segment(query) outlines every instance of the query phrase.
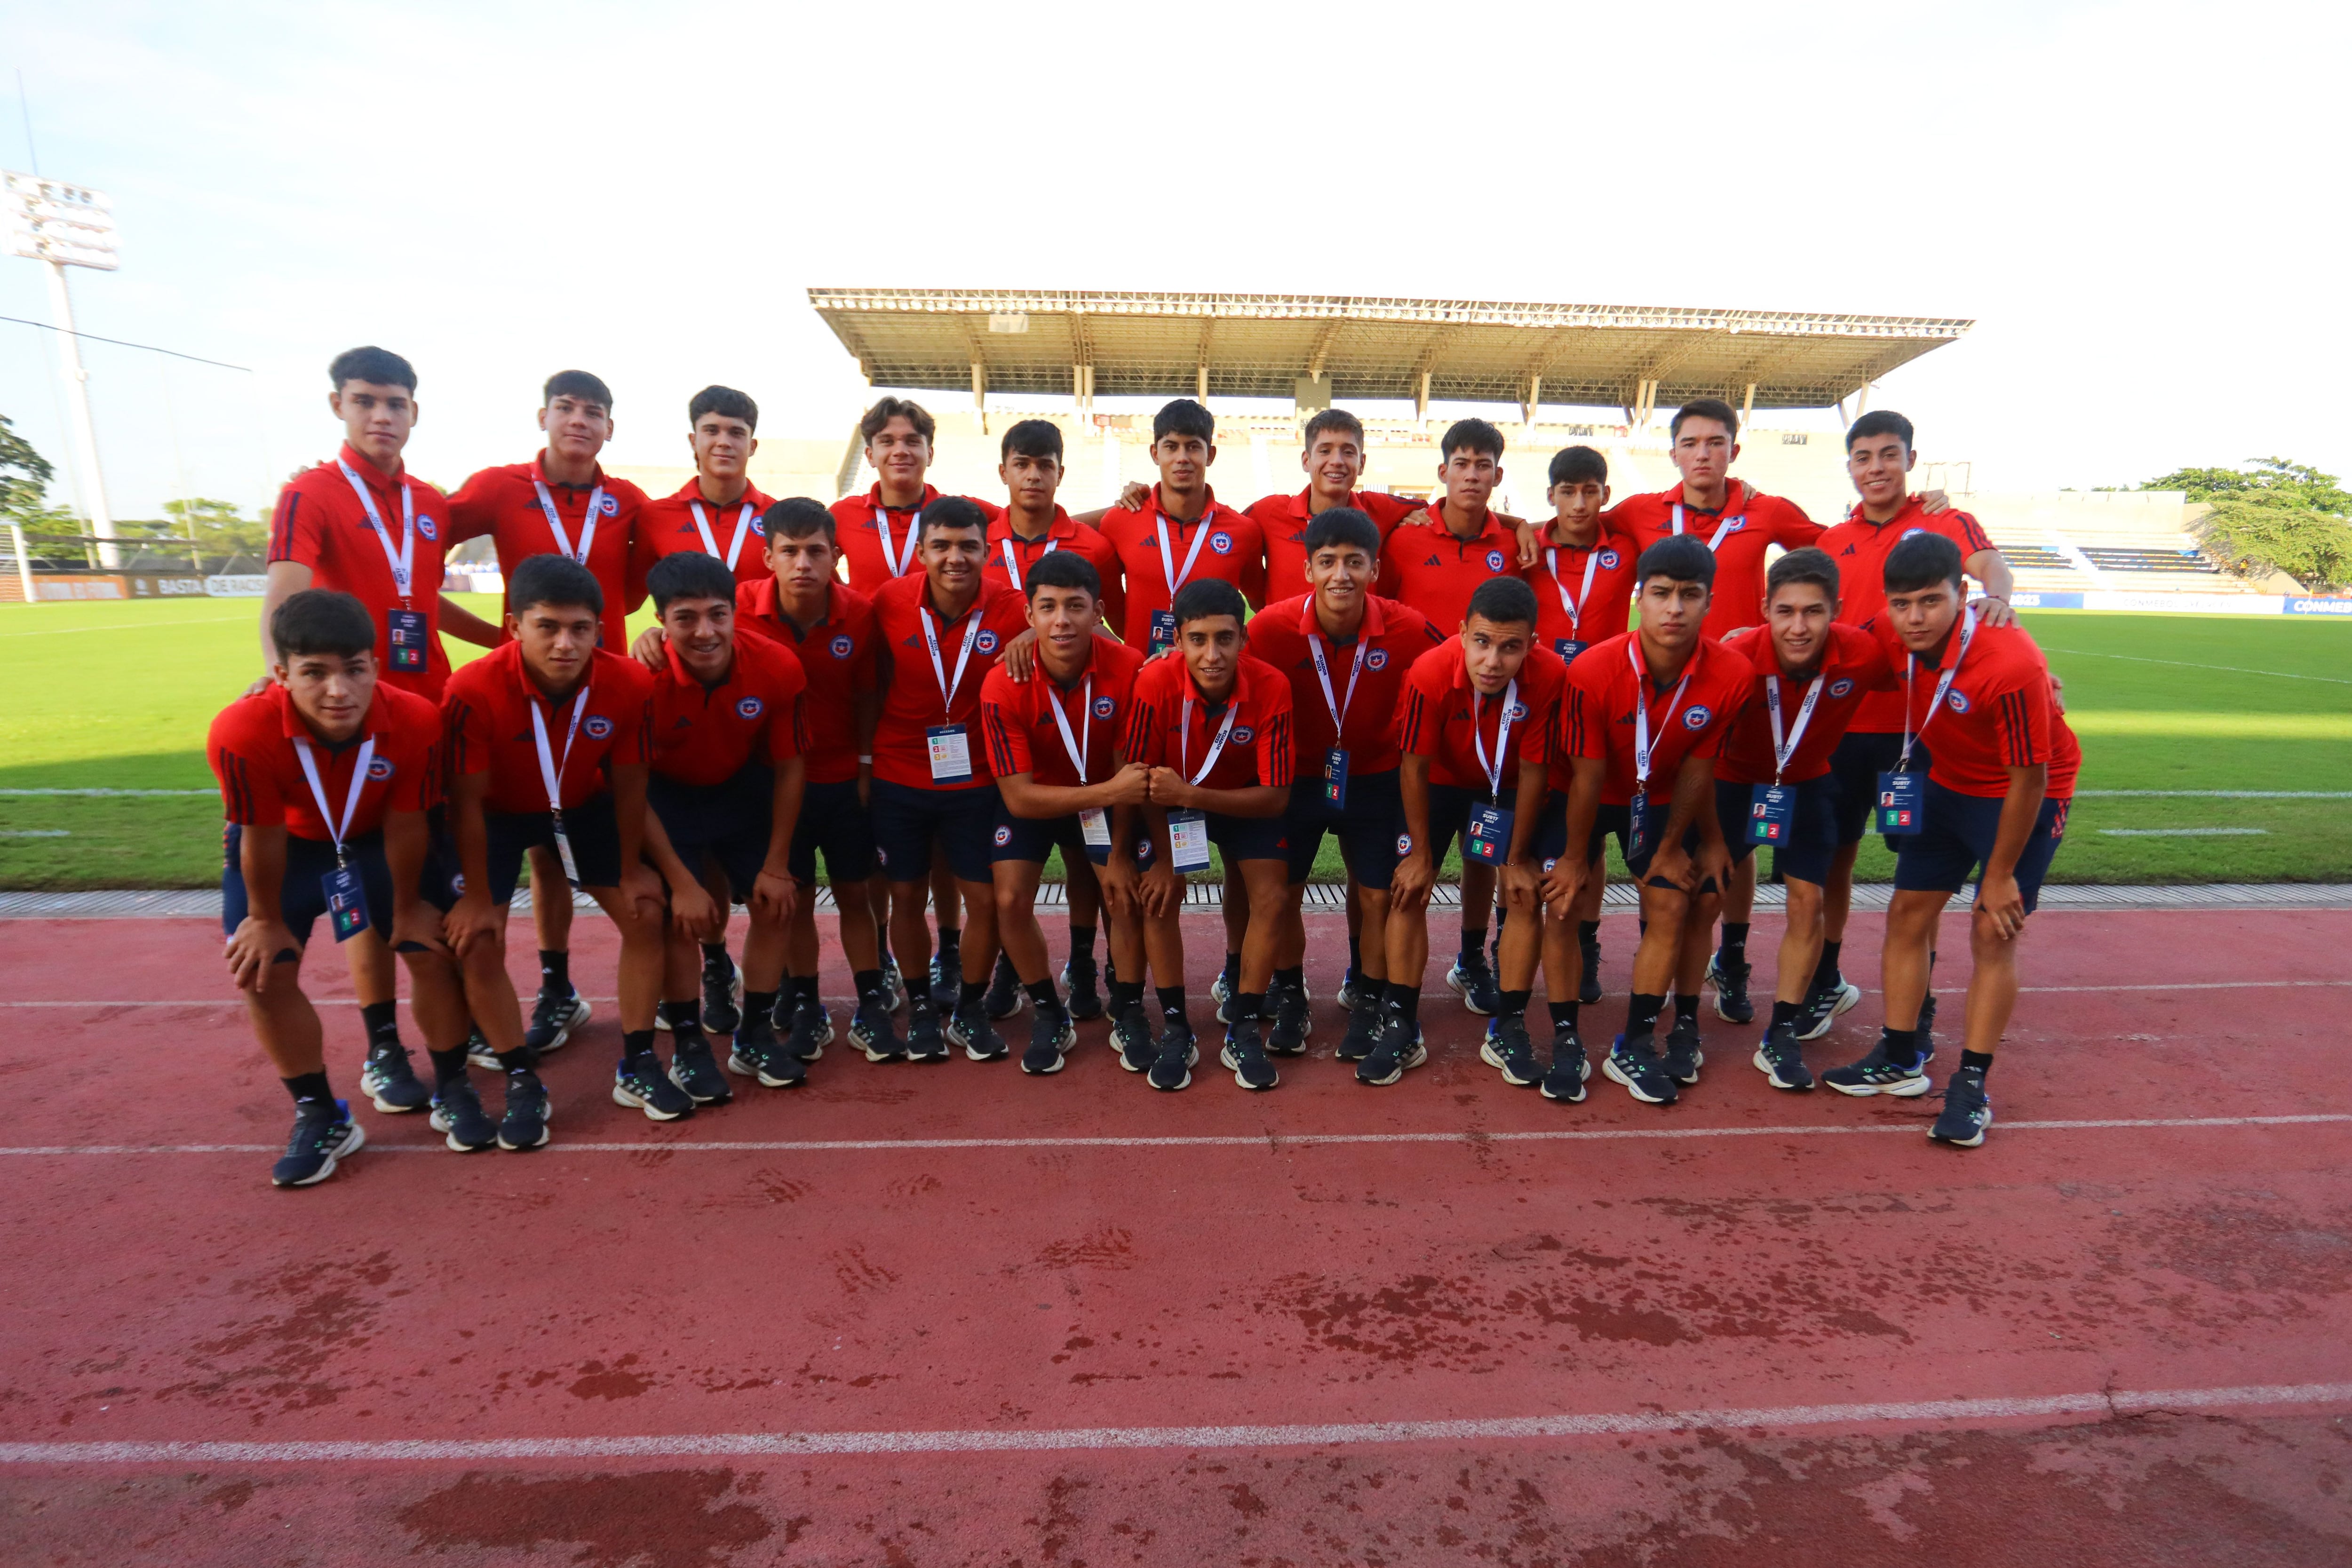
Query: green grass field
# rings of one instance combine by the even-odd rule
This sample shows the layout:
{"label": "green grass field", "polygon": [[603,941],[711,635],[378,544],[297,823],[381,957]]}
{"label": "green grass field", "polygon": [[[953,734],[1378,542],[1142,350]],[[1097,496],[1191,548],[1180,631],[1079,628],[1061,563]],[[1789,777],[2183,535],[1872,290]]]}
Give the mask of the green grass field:
{"label": "green grass field", "polygon": [[[257,601],[202,600],[135,605],[0,605],[0,789],[205,790],[206,794],[105,796],[0,795],[0,889],[199,888],[217,881],[219,812],[202,750],[210,717],[257,673]],[[2352,625],[2305,618],[2131,616],[2045,610],[2024,617],[2065,681],[2071,720],[2085,745],[2083,790],[2344,791],[2352,788]],[[2352,800],[2091,796],[2079,799],[2054,877],[2074,882],[2352,881]],[[2100,830],[2260,829],[2231,837],[2113,837]],[[1860,869],[1864,880],[1890,877],[1892,858],[1872,839]],[[1339,875],[1336,848],[1327,843],[1325,873]],[[449,644],[459,662],[476,650]]]}

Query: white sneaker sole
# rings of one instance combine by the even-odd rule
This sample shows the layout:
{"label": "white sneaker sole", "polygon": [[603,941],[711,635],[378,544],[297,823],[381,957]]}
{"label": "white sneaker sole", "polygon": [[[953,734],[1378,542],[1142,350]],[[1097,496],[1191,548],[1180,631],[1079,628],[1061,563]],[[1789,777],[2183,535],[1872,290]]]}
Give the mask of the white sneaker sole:
{"label": "white sneaker sole", "polygon": [[1631,1097],[1640,1103],[1658,1105],[1673,1103],[1675,1096],[1656,1097],[1644,1092],[1638,1085],[1633,1077],[1619,1067],[1612,1056],[1603,1059],[1602,1069],[1604,1075],[1625,1089]]}
{"label": "white sneaker sole", "polygon": [[1853,1009],[1859,1002],[1862,994],[1860,989],[1850,982],[1845,982],[1837,1002],[1830,1013],[1813,1028],[1796,1037],[1801,1041],[1811,1041],[1826,1035],[1837,1017]]}
{"label": "white sneaker sole", "polygon": [[1923,1073],[1916,1078],[1898,1080],[1888,1084],[1850,1086],[1835,1081],[1824,1079],[1828,1087],[1850,1097],[1865,1098],[1879,1095],[1907,1099],[1919,1097],[1928,1092],[1933,1084]]}
{"label": "white sneaker sole", "polygon": [[1786,1082],[1780,1079],[1767,1053],[1759,1047],[1751,1058],[1754,1066],[1765,1075],[1770,1086],[1777,1089],[1795,1092],[1811,1090],[1816,1085],[1817,1079],[1801,1085]]}
{"label": "white sneaker sole", "polygon": [[641,1110],[648,1120],[664,1123],[683,1119],[686,1111],[666,1112],[616,1081],[612,1091],[612,1098],[615,1103],[624,1107]]}
{"label": "white sneaker sole", "polygon": [[[538,1048],[542,1058],[558,1050],[567,1044],[574,1031],[589,1021],[593,1016],[593,1009],[588,1002],[575,994],[574,1007],[565,1021],[561,1024],[547,1044]],[[656,1027],[664,1026],[656,1012]],[[489,1065],[497,1066],[494,1057]]]}
{"label": "white sneaker sole", "polygon": [[1479,1053],[1482,1060],[1497,1070],[1507,1083],[1514,1087],[1531,1087],[1541,1084],[1542,1076],[1525,1079],[1513,1077],[1506,1058],[1494,1048],[1492,1039],[1482,1041]]}

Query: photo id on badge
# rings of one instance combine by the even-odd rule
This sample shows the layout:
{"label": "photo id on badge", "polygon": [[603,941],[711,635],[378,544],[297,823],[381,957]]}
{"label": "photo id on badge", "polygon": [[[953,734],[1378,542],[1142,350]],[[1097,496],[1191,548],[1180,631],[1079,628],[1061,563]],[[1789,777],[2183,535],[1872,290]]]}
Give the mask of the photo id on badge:
{"label": "photo id on badge", "polygon": [[1176,634],[1176,623],[1173,612],[1170,611],[1151,611],[1149,628],[1150,656],[1155,656],[1173,647]]}
{"label": "photo id on badge", "polygon": [[1486,864],[1501,866],[1507,858],[1515,813],[1493,805],[1474,805],[1469,808],[1467,826],[1464,841],[1465,854]]}
{"label": "photo id on badge", "polygon": [[580,872],[570,839],[559,817],[553,828],[553,847],[560,859],[564,876],[573,887],[582,886]]}
{"label": "photo id on badge", "polygon": [[1625,857],[1630,861],[1642,857],[1648,852],[1650,837],[1646,819],[1647,800],[1645,789],[1637,788],[1633,795],[1628,808],[1629,814],[1626,838]]}
{"label": "photo id on badge", "polygon": [[1089,859],[1098,865],[1108,864],[1112,842],[1108,813],[1103,808],[1081,808],[1078,815],[1084,848]]}
{"label": "photo id on badge", "polygon": [[1573,638],[1556,638],[1553,645],[1555,653],[1565,662],[1571,662],[1586,649],[1589,643]]}
{"label": "photo id on badge", "polygon": [[1749,844],[1763,846],[1780,846],[1786,843],[1793,823],[1795,790],[1786,785],[1757,784],[1752,787],[1748,835]]}
{"label": "photo id on badge", "polygon": [[926,731],[931,777],[935,783],[966,783],[972,778],[969,739],[964,727],[958,725],[931,727]]}
{"label": "photo id on badge", "polygon": [[386,612],[390,669],[409,673],[423,672],[427,667],[427,622],[425,613],[412,610],[393,609]]}
{"label": "photo id on badge", "polygon": [[1344,811],[1346,807],[1349,778],[1349,756],[1344,749],[1334,747],[1327,750],[1323,778],[1323,796],[1326,806],[1334,811]]}
{"label": "photo id on badge", "polygon": [[1875,827],[1884,836],[1897,837],[1916,835],[1923,832],[1926,775],[1907,773],[1879,773]]}
{"label": "photo id on badge", "polygon": [[1197,810],[1179,810],[1169,814],[1168,819],[1171,856],[1171,869],[1180,874],[1208,870],[1210,864],[1210,845],[1205,816]]}
{"label": "photo id on badge", "polygon": [[358,873],[346,865],[327,873],[320,879],[335,942],[341,942],[350,940],[368,924],[368,917],[362,887]]}

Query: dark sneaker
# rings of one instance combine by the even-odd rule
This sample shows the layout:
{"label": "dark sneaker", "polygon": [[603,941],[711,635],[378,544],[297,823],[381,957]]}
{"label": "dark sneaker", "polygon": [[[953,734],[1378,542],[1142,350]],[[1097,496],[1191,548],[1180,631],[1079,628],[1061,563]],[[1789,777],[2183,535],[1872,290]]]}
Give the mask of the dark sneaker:
{"label": "dark sneaker", "polygon": [[1045,1075],[1061,1071],[1065,1062],[1065,1054],[1076,1043],[1076,1029],[1067,1015],[1059,1009],[1040,1008],[1033,1023],[1031,1041],[1020,1063],[1022,1072],[1033,1075]]}
{"label": "dark sneaker", "polygon": [[1846,1066],[1830,1068],[1819,1076],[1821,1082],[1840,1092],[1859,1098],[1883,1094],[1913,1099],[1927,1092],[1931,1086],[1921,1062],[1900,1064],[1889,1060],[1883,1037],[1864,1058]]}
{"label": "dark sneaker", "polygon": [[1719,1017],[1736,1024],[1748,1024],[1755,1018],[1755,1008],[1748,994],[1748,986],[1753,966],[1744,962],[1727,967],[1722,964],[1719,952],[1709,959],[1706,983],[1716,990],[1715,1008]]}
{"label": "dark sneaker", "polygon": [[835,1038],[835,1030],[829,1011],[822,1003],[804,1003],[793,1011],[782,1047],[798,1062],[806,1063],[820,1059],[826,1046]]}
{"label": "dark sneaker", "polygon": [[929,990],[934,1010],[943,1016],[951,1014],[961,1000],[962,980],[960,950],[943,950],[932,957],[929,971]]}
{"label": "dark sneaker", "polygon": [[1501,1004],[1495,976],[1485,953],[1481,952],[1465,956],[1458,955],[1445,975],[1445,984],[1461,995],[1465,1009],[1477,1016],[1491,1016],[1500,1012]]}
{"label": "dark sneaker", "polygon": [[1499,1071],[1505,1082],[1514,1087],[1535,1087],[1544,1076],[1521,1015],[1496,1018],[1489,1022],[1480,1049],[1481,1059]]}
{"label": "dark sneaker", "polygon": [[1103,1016],[1107,1006],[1100,976],[1095,960],[1090,956],[1074,957],[1066,963],[1058,978],[1066,1000],[1066,1009],[1070,1018],[1076,1021],[1087,1021]]}
{"label": "dark sneaker", "polygon": [[697,1106],[729,1103],[732,1098],[732,1091],[719,1066],[708,1036],[698,1030],[683,1030],[674,1047],[667,1077]]}
{"label": "dark sneaker", "polygon": [[882,990],[886,1012],[895,1013],[907,1006],[909,997],[903,977],[895,959],[886,955],[882,970]]}
{"label": "dark sneaker", "polygon": [[1650,1042],[1630,1044],[1624,1036],[1618,1035],[1603,1065],[1604,1075],[1626,1088],[1630,1095],[1640,1102],[1663,1105],[1674,1103],[1678,1097],[1675,1083]]}
{"label": "dark sneaker", "polygon": [[725,1063],[728,1071],[745,1077],[757,1077],[773,1056],[782,1054],[782,1047],[776,1035],[773,1017],[747,1014],[742,1025],[731,1038],[730,1055]]}
{"label": "dark sneaker", "polygon": [[907,1059],[907,1047],[898,1036],[891,1016],[893,1010],[887,988],[862,999],[853,1016],[849,1030],[850,1043],[863,1052],[870,1063]]}
{"label": "dark sneaker", "polygon": [[983,999],[981,1005],[960,1009],[950,1016],[945,1025],[945,1037],[950,1043],[961,1047],[971,1060],[983,1062],[1003,1059],[1009,1053],[1007,1046],[992,1026]]}
{"label": "dark sneaker", "polygon": [[1937,998],[1931,989],[1923,999],[1918,1016],[1917,1037],[1920,1065],[1924,1068],[1934,1059],[1935,1050],[1932,1035],[1937,1013]]}
{"label": "dark sneaker", "polygon": [[548,1093],[534,1070],[525,1068],[505,1073],[505,1107],[496,1139],[500,1149],[517,1152],[543,1147],[549,1141],[550,1105]]}
{"label": "dark sneaker", "polygon": [[364,1132],[349,1114],[348,1101],[322,1100],[299,1104],[285,1153],[273,1166],[272,1184],[281,1187],[305,1186],[321,1183],[333,1173],[339,1162],[364,1145]]}
{"label": "dark sneaker", "polygon": [[1572,1027],[1556,1029],[1552,1044],[1552,1062],[1540,1085],[1540,1092],[1545,1099],[1564,1103],[1580,1103],[1585,1098],[1591,1068],[1580,1037]]}
{"label": "dark sneaker", "polygon": [[1801,1042],[1817,1039],[1828,1032],[1837,1016],[1850,1010],[1861,1001],[1862,994],[1859,988],[1840,977],[1833,984],[1812,991],[1801,1007],[1794,1026],[1795,1038]]}
{"label": "dark sneaker", "polygon": [[567,1044],[572,1034],[588,1021],[593,1013],[588,1003],[572,989],[560,994],[542,990],[535,1000],[524,1043],[541,1058]]}
{"label": "dark sneaker", "polygon": [[1357,1066],[1357,1081],[1369,1086],[1384,1087],[1397,1082],[1406,1070],[1425,1064],[1427,1057],[1423,1030],[1418,1022],[1409,1025],[1394,1014],[1382,1018],[1381,1031],[1370,1053]]}
{"label": "dark sneaker", "polygon": [[656,1056],[650,1051],[625,1058],[616,1069],[612,1096],[616,1104],[642,1110],[649,1120],[665,1122],[677,1120],[691,1113],[694,1102],[664,1071]]}
{"label": "dark sneaker", "polygon": [[1579,999],[1581,1004],[1589,1005],[1601,1002],[1604,994],[1599,977],[1601,959],[1600,943],[1596,936],[1589,940],[1580,939],[1581,958]]}
{"label": "dark sneaker", "polygon": [[1696,1017],[1677,1016],[1671,1026],[1663,1053],[1664,1071],[1677,1082],[1685,1086],[1696,1085],[1704,1060],[1699,1028]]}
{"label": "dark sneaker", "polygon": [[1192,1082],[1191,1068],[1198,1062],[1198,1044],[1189,1023],[1181,1016],[1165,1016],[1163,1031],[1155,1043],[1154,1058],[1147,1074],[1151,1088],[1171,1092],[1183,1089]]}
{"label": "dark sneaker", "polygon": [[1211,983],[1210,994],[1215,1005],[1214,1017],[1216,1022],[1229,1026],[1233,1022],[1230,1006],[1234,989],[1222,970]]}
{"label": "dark sneaker", "polygon": [[396,1041],[387,1040],[372,1045],[360,1079],[362,1089],[368,1093],[375,1109],[382,1112],[401,1113],[425,1108],[432,1099],[431,1091],[414,1073],[407,1050]]}
{"label": "dark sneaker", "polygon": [[499,1127],[486,1113],[478,1091],[468,1079],[458,1079],[441,1087],[432,1099],[429,1124],[434,1131],[444,1134],[447,1148],[461,1154],[488,1148],[497,1143]]}
{"label": "dark sneaker", "polygon": [[984,1006],[987,1016],[993,1020],[1001,1020],[1016,1015],[1029,999],[1008,956],[999,952],[989,988],[984,994]]}
{"label": "dark sneaker", "polygon": [[1336,1058],[1342,1062],[1361,1062],[1369,1057],[1378,1043],[1383,1016],[1381,1004],[1376,999],[1368,997],[1349,1005],[1349,1027],[1335,1051]]}
{"label": "dark sneaker", "polygon": [[500,1070],[496,1053],[477,1027],[470,1033],[466,1045],[469,1063],[494,1072]]}
{"label": "dark sneaker", "polygon": [[1136,1006],[1112,1022],[1111,1042],[1118,1054],[1121,1067],[1130,1072],[1143,1072],[1150,1069],[1157,1058],[1158,1047],[1152,1037],[1147,1018],[1140,1006]]}
{"label": "dark sneaker", "polygon": [[740,1025],[744,989],[741,977],[731,958],[722,952],[715,957],[706,955],[701,973],[701,1024],[705,1030],[713,1034],[732,1034]]}
{"label": "dark sneaker", "polygon": [[1268,1058],[1263,1035],[1263,1019],[1244,1017],[1229,1026],[1220,1056],[1220,1064],[1234,1073],[1236,1083],[1245,1089],[1265,1090],[1277,1086],[1280,1076]]}
{"label": "dark sneaker", "polygon": [[944,1062],[950,1058],[950,1047],[943,1034],[939,1012],[927,996],[911,1003],[905,1047],[906,1059],[915,1062]]}
{"label": "dark sneaker", "polygon": [[1313,1032],[1308,996],[1303,987],[1295,989],[1285,985],[1268,998],[1273,1014],[1265,1034],[1265,1049],[1269,1056],[1288,1058],[1303,1056],[1307,1049],[1307,1038]]}
{"label": "dark sneaker", "polygon": [[1337,995],[1337,1001],[1342,1008],[1352,1012],[1360,1006],[1377,1001],[1380,994],[1375,984],[1350,968],[1345,973],[1341,985]]}
{"label": "dark sneaker", "polygon": [[1801,1048],[1792,1025],[1783,1025],[1769,1028],[1753,1058],[1754,1065],[1764,1074],[1773,1088],[1787,1090],[1809,1090],[1814,1087],[1814,1077],[1803,1062]]}
{"label": "dark sneaker", "polygon": [[1951,1077],[1944,1093],[1944,1107],[1929,1133],[1931,1140],[1962,1147],[1977,1147],[1984,1142],[1986,1131],[1993,1118],[1981,1071],[1965,1067]]}

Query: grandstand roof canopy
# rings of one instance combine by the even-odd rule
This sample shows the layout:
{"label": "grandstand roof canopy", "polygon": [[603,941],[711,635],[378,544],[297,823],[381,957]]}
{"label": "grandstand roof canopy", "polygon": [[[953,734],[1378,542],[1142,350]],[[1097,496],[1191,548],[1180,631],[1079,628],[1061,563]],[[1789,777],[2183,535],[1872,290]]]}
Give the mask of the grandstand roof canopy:
{"label": "grandstand roof canopy", "polygon": [[810,289],[810,300],[875,384],[900,388],[1152,396],[1188,395],[1407,399],[1652,407],[1710,395],[1762,407],[1824,407],[1970,329],[1970,320],[1705,309],[1251,294],[855,289]]}

